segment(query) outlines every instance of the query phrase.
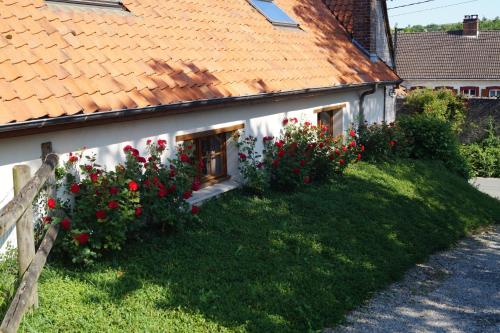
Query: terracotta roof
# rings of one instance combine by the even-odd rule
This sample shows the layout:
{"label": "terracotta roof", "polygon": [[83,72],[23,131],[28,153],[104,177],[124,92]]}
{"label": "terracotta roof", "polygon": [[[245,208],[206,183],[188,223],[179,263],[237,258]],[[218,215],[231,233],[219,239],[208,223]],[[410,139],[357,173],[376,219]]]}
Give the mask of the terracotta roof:
{"label": "terracotta roof", "polygon": [[500,79],[500,31],[480,31],[478,38],[463,36],[462,31],[446,32],[400,33],[397,38],[396,67],[398,74],[404,79]]}
{"label": "terracotta roof", "polygon": [[344,30],[321,0],[275,0],[299,24],[302,29],[279,28],[272,25],[245,0],[213,0],[209,2],[198,0],[123,0],[130,13],[114,9],[98,9],[82,6],[48,4],[42,0],[0,0],[0,124],[84,113],[145,107],[189,101],[359,83],[398,80],[397,76],[383,63],[372,64],[367,57],[350,42]]}

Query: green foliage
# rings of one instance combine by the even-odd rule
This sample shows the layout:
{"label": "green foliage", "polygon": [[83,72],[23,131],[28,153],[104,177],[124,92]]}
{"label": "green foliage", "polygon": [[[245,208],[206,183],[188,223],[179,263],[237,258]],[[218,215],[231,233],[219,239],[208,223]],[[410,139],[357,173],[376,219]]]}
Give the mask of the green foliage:
{"label": "green foliage", "polygon": [[500,137],[495,132],[494,123],[492,119],[490,122],[487,137],[477,143],[473,143],[468,145],[462,145],[461,150],[462,155],[466,158],[471,168],[471,174],[475,177],[500,177]]}
{"label": "green foliage", "polygon": [[462,97],[456,95],[451,91],[447,89],[436,90],[428,89],[418,89],[411,92],[406,99],[405,106],[411,113],[425,113],[438,119],[450,122],[453,130],[457,133],[462,132],[467,114],[467,109],[464,101]]}
{"label": "green foliage", "polygon": [[169,238],[150,232],[143,241],[130,243],[124,251],[100,261],[90,268],[65,267],[51,261],[42,274],[39,287],[41,307],[34,313],[24,318],[20,332],[121,332],[125,331],[206,333],[210,332],[233,333],[288,333],[318,331],[339,323],[347,312],[362,304],[376,291],[402,277],[405,271],[434,252],[446,249],[467,233],[493,222],[500,222],[500,205],[498,201],[481,193],[437,163],[411,160],[376,164],[359,163],[348,169],[343,177],[332,183],[308,187],[298,192],[267,192],[262,196],[249,197],[237,191],[207,203],[200,215],[206,223],[187,227],[184,232]]}
{"label": "green foliage", "polygon": [[399,127],[398,123],[392,123],[388,124],[384,122],[380,124],[366,124],[358,129],[359,142],[366,147],[365,154],[365,159],[372,161],[383,161],[391,159],[395,157],[408,157],[409,153],[409,148],[403,133]]}
{"label": "green foliage", "polygon": [[233,138],[236,143],[239,152],[238,156],[239,160],[239,170],[244,180],[244,188],[251,193],[261,194],[269,188],[269,176],[268,169],[264,167],[261,154],[257,152],[256,147],[257,138],[250,136],[247,137],[241,136],[239,132],[235,132]]}
{"label": "green foliage", "polygon": [[310,184],[314,180],[325,182],[337,175],[341,175],[349,165],[361,159],[364,148],[358,145],[355,131],[351,130],[349,137],[334,137],[328,134],[328,128],[319,128],[306,121],[303,125],[295,118],[283,120],[283,127],[280,137],[276,140],[272,138],[264,138],[264,166],[269,172],[271,188],[288,191]]}
{"label": "green foliage", "polygon": [[18,271],[17,254],[17,250],[13,248],[7,248],[3,254],[0,254],[0,318],[2,318],[7,310],[14,295],[18,284]]}
{"label": "green foliage", "polygon": [[466,161],[460,153],[460,147],[457,136],[448,122],[437,118],[426,113],[402,117],[398,122],[399,126],[405,137],[408,147],[409,156],[413,158],[419,159],[440,160],[452,171],[466,178],[469,178],[469,167]]}
{"label": "green foliage", "polygon": [[[458,23],[442,24],[430,24],[425,26],[419,25],[409,26],[403,29],[404,32],[426,32],[449,31],[455,31],[463,29],[463,22]],[[500,17],[496,17],[493,19],[482,18],[480,21],[480,30],[486,31],[487,30],[500,30]]]}

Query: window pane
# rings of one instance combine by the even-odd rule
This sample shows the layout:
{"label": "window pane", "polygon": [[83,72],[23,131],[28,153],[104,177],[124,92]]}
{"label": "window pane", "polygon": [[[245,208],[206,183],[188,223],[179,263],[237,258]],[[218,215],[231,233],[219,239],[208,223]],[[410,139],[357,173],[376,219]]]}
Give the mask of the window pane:
{"label": "window pane", "polygon": [[335,136],[342,135],[343,133],[343,111],[341,110],[337,110],[339,111],[334,112],[333,117],[333,126],[332,135]]}
{"label": "window pane", "polygon": [[281,9],[275,4],[271,1],[261,0],[249,0],[252,5],[270,21],[274,24],[278,24],[287,25],[297,26],[298,24],[292,19]]}
{"label": "window pane", "polygon": [[320,112],[318,115],[318,124],[319,126],[328,128],[328,132],[331,133],[332,133],[331,122],[331,112]]}

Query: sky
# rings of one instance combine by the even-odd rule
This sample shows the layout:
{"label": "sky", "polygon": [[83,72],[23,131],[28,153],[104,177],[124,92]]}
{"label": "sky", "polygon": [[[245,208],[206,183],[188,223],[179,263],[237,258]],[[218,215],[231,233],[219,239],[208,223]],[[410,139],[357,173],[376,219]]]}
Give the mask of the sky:
{"label": "sky", "polygon": [[[427,2],[402,8],[393,9],[389,9],[389,16],[392,28],[396,25],[401,28],[410,25],[425,25],[433,23],[449,23],[462,22],[464,15],[478,14],[481,19],[483,17],[492,18],[500,16],[500,0],[427,0]],[[425,1],[426,0],[386,0],[389,8]]]}

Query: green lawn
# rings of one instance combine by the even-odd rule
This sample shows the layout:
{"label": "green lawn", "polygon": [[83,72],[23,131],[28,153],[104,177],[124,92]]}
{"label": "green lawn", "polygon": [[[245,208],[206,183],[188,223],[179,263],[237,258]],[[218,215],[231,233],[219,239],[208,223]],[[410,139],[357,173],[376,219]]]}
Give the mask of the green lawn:
{"label": "green lawn", "polygon": [[418,162],[400,162],[396,164],[376,165],[361,163],[351,168],[343,179],[329,185],[313,186],[302,192],[293,194],[271,193],[262,198],[250,197],[236,191],[205,205],[202,215],[203,224],[189,227],[183,232],[173,236],[152,235],[141,242],[133,242],[122,252],[89,269],[67,269],[53,260],[44,272],[39,286],[41,307],[35,314],[25,317],[20,330],[30,332],[209,332],[306,332],[332,326],[342,320],[345,313],[359,305],[375,291],[401,277],[405,270],[434,252],[448,247],[468,232],[486,224],[500,221],[500,203],[478,192],[461,179],[449,173],[438,164]]}

